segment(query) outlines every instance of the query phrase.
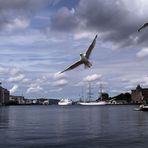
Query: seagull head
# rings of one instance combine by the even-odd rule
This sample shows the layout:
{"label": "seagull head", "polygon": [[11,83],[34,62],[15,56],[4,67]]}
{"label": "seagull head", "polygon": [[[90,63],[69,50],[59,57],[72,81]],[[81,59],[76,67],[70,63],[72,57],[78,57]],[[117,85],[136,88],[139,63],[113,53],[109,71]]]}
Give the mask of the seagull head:
{"label": "seagull head", "polygon": [[83,55],[83,53],[80,53],[81,58]]}

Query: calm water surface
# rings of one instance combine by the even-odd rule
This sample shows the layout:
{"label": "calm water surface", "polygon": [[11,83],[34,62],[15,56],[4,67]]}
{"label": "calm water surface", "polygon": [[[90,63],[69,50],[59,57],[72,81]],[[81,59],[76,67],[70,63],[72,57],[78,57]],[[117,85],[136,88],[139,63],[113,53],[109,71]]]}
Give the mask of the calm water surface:
{"label": "calm water surface", "polygon": [[75,106],[20,106],[0,107],[0,148],[126,148],[148,148],[148,112],[134,111],[135,106],[87,106]]}

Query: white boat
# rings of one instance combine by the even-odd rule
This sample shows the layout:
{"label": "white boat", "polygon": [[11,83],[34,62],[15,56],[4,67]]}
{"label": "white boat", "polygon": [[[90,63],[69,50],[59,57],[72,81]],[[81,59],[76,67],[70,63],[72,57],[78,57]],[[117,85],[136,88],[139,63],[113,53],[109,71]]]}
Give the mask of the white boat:
{"label": "white boat", "polygon": [[72,105],[72,100],[66,99],[61,99],[58,103],[58,105]]}
{"label": "white boat", "polygon": [[135,110],[140,111],[148,111],[148,105],[145,105],[143,104],[139,106],[140,107],[135,109]]}
{"label": "white boat", "polygon": [[105,101],[99,101],[97,102],[81,102],[77,103],[80,105],[91,106],[103,105],[106,105],[108,103]]}

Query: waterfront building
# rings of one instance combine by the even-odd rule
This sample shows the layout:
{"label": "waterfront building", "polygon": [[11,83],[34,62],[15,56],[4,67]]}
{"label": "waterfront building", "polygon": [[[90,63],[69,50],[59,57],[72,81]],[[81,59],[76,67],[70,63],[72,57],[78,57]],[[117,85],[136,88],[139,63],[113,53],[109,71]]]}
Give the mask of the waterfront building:
{"label": "waterfront building", "polygon": [[132,102],[137,104],[142,103],[147,103],[148,101],[148,88],[143,88],[139,85],[138,84],[135,90],[131,90],[131,94]]}
{"label": "waterfront building", "polygon": [[34,100],[30,99],[25,99],[25,104],[28,105],[34,104]]}
{"label": "waterfront building", "polygon": [[22,96],[12,96],[11,94],[10,99],[10,101],[13,101],[17,103],[15,104],[21,104],[21,105],[26,103],[25,100],[26,99]]}
{"label": "waterfront building", "polygon": [[0,105],[7,105],[9,101],[9,96],[10,92],[6,89],[1,86],[0,87]]}

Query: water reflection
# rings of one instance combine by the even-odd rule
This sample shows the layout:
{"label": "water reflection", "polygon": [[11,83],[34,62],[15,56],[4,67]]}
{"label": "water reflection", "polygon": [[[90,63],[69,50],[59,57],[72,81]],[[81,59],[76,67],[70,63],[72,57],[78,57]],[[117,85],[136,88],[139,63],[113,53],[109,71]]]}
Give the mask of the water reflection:
{"label": "water reflection", "polygon": [[7,128],[9,127],[9,107],[0,107],[0,129]]}

